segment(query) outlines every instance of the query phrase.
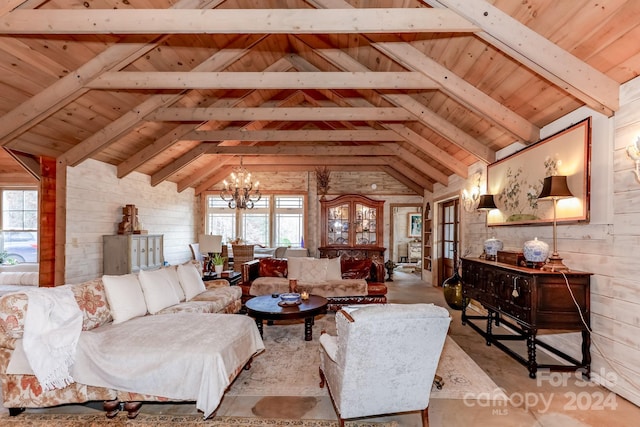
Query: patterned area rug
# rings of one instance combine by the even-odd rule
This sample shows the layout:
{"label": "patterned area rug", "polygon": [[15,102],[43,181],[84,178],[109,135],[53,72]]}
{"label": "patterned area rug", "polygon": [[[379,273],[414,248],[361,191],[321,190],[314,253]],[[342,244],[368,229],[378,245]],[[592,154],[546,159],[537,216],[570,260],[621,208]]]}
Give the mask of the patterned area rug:
{"label": "patterned area rug", "polygon": [[[17,417],[9,417],[5,415],[0,417],[0,425],[15,427],[40,427],[44,426],[67,427],[120,427],[124,426],[147,427],[162,427],[177,426],[184,427],[205,425],[212,427],[260,427],[264,426],[275,427],[339,427],[338,421],[320,420],[295,420],[237,417],[215,417],[204,421],[201,416],[191,415],[180,416],[172,415],[157,415],[139,414],[134,420],[130,420],[122,413],[110,420],[105,418],[104,413],[98,414],[22,414]],[[345,422],[346,426],[353,427],[398,427],[397,422],[383,423],[361,422]]]}
{"label": "patterned area rug", "polygon": [[[328,396],[327,388],[319,388],[319,332],[323,330],[335,335],[335,320],[333,314],[328,314],[317,319],[313,328],[313,341],[303,341],[304,325],[302,321],[264,325],[264,341],[266,350],[255,358],[250,369],[242,371],[226,394],[236,396]],[[445,381],[442,390],[432,387],[431,398],[438,399],[468,399],[474,396],[482,396],[485,400],[489,395],[496,399],[507,398],[498,387],[484,372],[451,338],[447,337],[437,372]]]}

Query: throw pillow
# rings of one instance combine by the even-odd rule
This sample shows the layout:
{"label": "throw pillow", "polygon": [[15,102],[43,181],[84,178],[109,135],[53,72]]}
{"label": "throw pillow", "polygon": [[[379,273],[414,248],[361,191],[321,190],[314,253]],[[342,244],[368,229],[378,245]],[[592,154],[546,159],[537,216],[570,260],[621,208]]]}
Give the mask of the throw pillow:
{"label": "throw pillow", "polygon": [[184,291],[187,302],[197,295],[205,291],[206,288],[199,271],[192,263],[186,263],[178,266],[177,272],[180,283]]}
{"label": "throw pillow", "polygon": [[308,258],[303,260],[301,268],[301,273],[298,279],[303,282],[315,283],[325,281],[327,276],[327,271],[329,262],[329,258],[314,259],[316,258]]}
{"label": "throw pillow", "polygon": [[143,293],[137,275],[132,274],[118,276],[104,275],[102,279],[114,324],[121,323],[135,317],[143,316],[147,313],[147,309]]}
{"label": "throw pillow", "polygon": [[335,257],[337,258],[332,258],[328,260],[327,264],[326,280],[342,280],[341,267],[341,262],[339,257]]}
{"label": "throw pillow", "polygon": [[167,307],[178,304],[180,301],[172,286],[167,268],[150,271],[140,271],[139,275],[139,279],[148,311],[153,315]]}
{"label": "throw pillow", "polygon": [[343,257],[341,260],[341,264],[342,278],[347,279],[369,279],[372,262],[370,259],[357,259],[353,258]]}
{"label": "throw pillow", "polygon": [[311,260],[315,258],[307,257],[294,257],[292,258],[288,258],[287,262],[288,266],[287,265],[288,271],[288,277],[294,279],[299,279],[302,274],[303,263],[307,260]]}
{"label": "throw pillow", "polygon": [[287,277],[288,273],[287,268],[287,259],[269,258],[263,258],[259,260],[259,277]]}
{"label": "throw pillow", "polygon": [[[177,272],[177,266],[170,266],[166,267],[167,273],[171,284],[174,291],[178,297],[179,301],[181,302],[185,301],[185,294],[183,289],[180,283],[179,278]],[[198,268],[197,264],[195,268]]]}

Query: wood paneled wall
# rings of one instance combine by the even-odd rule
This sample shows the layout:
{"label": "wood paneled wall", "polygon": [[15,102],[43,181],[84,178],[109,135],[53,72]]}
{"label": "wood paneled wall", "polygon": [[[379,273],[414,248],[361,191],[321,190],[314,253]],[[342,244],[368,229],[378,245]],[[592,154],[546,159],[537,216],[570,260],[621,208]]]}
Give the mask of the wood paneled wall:
{"label": "wood paneled wall", "polygon": [[[632,172],[633,163],[626,154],[625,147],[640,137],[640,77],[622,86],[621,95],[621,108],[612,119],[608,119],[586,108],[579,109],[542,130],[547,136],[588,116],[593,117],[592,143],[591,220],[588,224],[558,225],[558,249],[566,265],[573,269],[594,272],[591,282],[591,321],[594,343],[591,348],[593,379],[636,404],[640,404],[640,312],[640,264],[637,260],[637,251],[640,246],[640,185]],[[495,236],[503,240],[506,249],[520,249],[525,241],[535,237],[552,244],[552,230],[551,226],[485,227],[485,213],[480,212],[462,213],[462,251],[476,257],[482,252],[482,243],[487,237]],[[569,354],[579,355],[579,334],[563,334],[546,340],[570,349]],[[471,182],[453,181],[448,188],[437,186],[435,200],[457,194],[464,188],[471,188]],[[469,168],[470,173],[478,169],[482,165],[474,165]],[[602,375],[607,375],[608,383],[603,380]]]}
{"label": "wood paneled wall", "polygon": [[66,283],[79,283],[102,275],[102,236],[116,234],[118,224],[122,219],[122,207],[127,204],[134,204],[138,209],[138,216],[143,228],[151,234],[164,234],[164,259],[171,264],[183,262],[191,258],[188,244],[196,240],[195,225],[199,218],[199,210],[192,188],[178,194],[175,183],[165,182],[153,188],[150,184],[150,176],[134,173],[122,179],[116,178],[116,170],[114,166],[93,160],[87,160],[79,165],[67,169],[66,251]]}

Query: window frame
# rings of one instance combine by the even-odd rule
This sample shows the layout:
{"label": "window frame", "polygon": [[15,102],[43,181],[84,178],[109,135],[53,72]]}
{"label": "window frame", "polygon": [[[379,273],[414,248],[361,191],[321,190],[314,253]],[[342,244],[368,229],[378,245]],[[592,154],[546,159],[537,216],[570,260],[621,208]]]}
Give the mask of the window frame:
{"label": "window frame", "polygon": [[[262,192],[262,198],[269,197],[269,211],[268,215],[269,225],[269,242],[263,243],[268,247],[273,247],[276,243],[276,226],[275,222],[276,216],[276,197],[282,196],[285,197],[300,197],[302,201],[301,213],[302,217],[302,238],[307,235],[308,219],[308,195],[297,192]],[[209,226],[209,213],[217,208],[209,208],[208,203],[209,197],[214,197],[219,198],[219,193],[211,191],[203,193],[202,203],[203,207],[202,222],[204,233],[210,233]],[[236,236],[244,236],[243,223],[243,214],[245,211],[249,213],[255,209],[235,209],[235,228]],[[299,247],[300,241],[295,244],[292,243],[291,247]]]}
{"label": "window frame", "polygon": [[[0,186],[0,252],[5,252],[5,244],[4,239],[5,233],[34,233],[36,237],[36,257],[35,261],[24,261],[24,263],[38,263],[40,254],[39,242],[40,236],[40,188],[37,186],[22,185],[20,186]],[[35,192],[36,196],[36,206],[35,210],[36,216],[36,228],[20,228],[22,229],[8,228],[4,228],[4,216],[5,212],[4,205],[4,191],[24,191]],[[24,208],[21,212],[25,212]]]}

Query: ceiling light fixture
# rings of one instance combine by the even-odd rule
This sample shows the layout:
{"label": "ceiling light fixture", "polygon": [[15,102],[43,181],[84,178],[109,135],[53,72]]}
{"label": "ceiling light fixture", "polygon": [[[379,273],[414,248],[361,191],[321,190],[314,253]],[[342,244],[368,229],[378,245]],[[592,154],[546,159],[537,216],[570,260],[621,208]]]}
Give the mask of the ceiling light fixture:
{"label": "ceiling light fixture", "polygon": [[224,187],[220,194],[221,198],[228,203],[229,208],[234,209],[252,209],[255,203],[261,199],[261,194],[258,188],[260,182],[256,181],[255,184],[251,181],[251,174],[243,166],[241,157],[239,166],[235,167],[230,177],[231,182],[229,184],[226,179],[223,182]]}

